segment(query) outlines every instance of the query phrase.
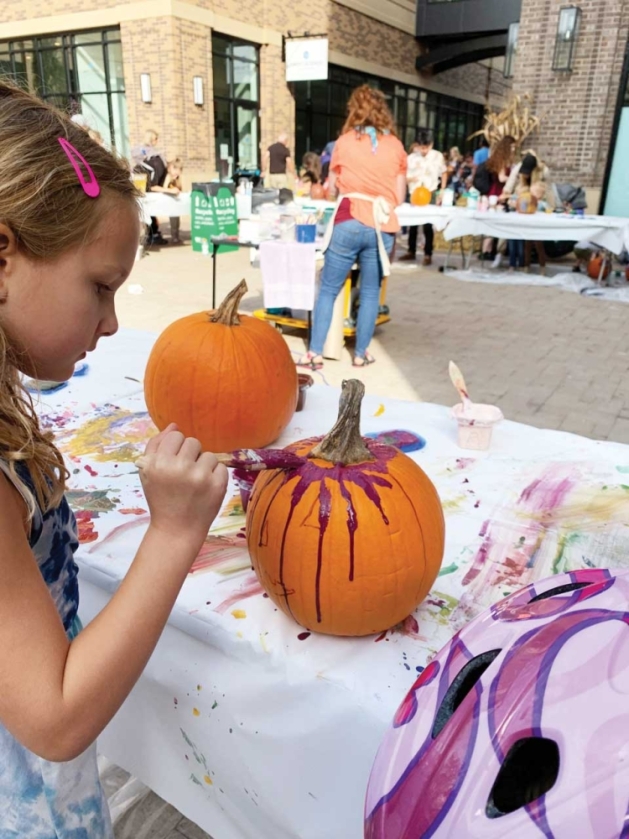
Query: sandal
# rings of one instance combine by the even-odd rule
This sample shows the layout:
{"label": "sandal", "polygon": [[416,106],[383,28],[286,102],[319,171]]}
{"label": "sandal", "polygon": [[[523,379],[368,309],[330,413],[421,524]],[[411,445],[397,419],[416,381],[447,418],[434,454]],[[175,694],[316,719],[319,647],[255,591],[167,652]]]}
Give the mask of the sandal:
{"label": "sandal", "polygon": [[323,368],[324,365],[322,356],[316,354],[309,351],[296,363],[296,366],[308,369],[312,371],[317,371]]}
{"label": "sandal", "polygon": [[[352,367],[361,368],[369,365],[375,363],[376,359],[372,356],[366,352],[365,356],[355,356],[352,363]],[[361,359],[361,363],[357,363],[357,359]]]}

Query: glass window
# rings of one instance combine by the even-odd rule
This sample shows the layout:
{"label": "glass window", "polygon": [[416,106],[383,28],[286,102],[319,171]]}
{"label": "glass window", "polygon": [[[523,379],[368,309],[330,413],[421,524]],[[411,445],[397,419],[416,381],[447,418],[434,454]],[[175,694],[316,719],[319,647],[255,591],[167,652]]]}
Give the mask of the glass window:
{"label": "glass window", "polygon": [[113,144],[118,149],[128,150],[130,145],[127,110],[125,97],[124,93],[116,93],[112,94],[111,99],[113,122]]}
{"label": "glass window", "polygon": [[235,60],[233,62],[233,82],[234,86],[233,95],[234,99],[244,99],[254,101],[258,101],[258,88],[257,84],[258,70],[257,65],[250,62],[246,62]]}
{"label": "glass window", "polygon": [[385,94],[397,125],[399,137],[408,149],[419,129],[429,129],[435,131],[435,146],[443,151],[453,145],[458,145],[462,150],[472,147],[473,141],[468,141],[469,135],[481,127],[483,119],[483,106],[399,83],[358,73],[330,65],[329,82],[300,83],[295,85],[296,101],[299,112],[296,127],[296,143],[298,160],[307,150],[316,150],[337,136],[344,123],[347,102],[353,89],[365,83],[381,89]]}
{"label": "glass window", "polygon": [[37,38],[37,44],[38,48],[42,49],[55,48],[59,48],[63,46],[63,38],[62,34],[57,36]]}
{"label": "glass window", "polygon": [[257,49],[253,44],[233,43],[233,54],[234,58],[250,61],[256,63],[257,61]]}
{"label": "glass window", "polygon": [[122,55],[119,27],[105,30],[52,35],[31,40],[0,41],[0,72],[5,72],[23,87],[71,114],[83,113],[92,127],[102,135],[106,143],[113,144],[123,154],[127,154],[129,146]]}
{"label": "glass window", "polygon": [[[73,41],[75,45],[96,44],[100,44],[103,40],[103,33],[99,31],[78,33],[73,36]],[[116,31],[116,40],[120,38],[119,32]]]}
{"label": "glass window", "polygon": [[259,158],[259,48],[252,44],[214,34],[212,35],[213,87],[217,168],[220,168],[220,159],[232,158],[233,166],[227,167],[229,172],[241,169],[257,169]]}
{"label": "glass window", "polygon": [[237,106],[237,131],[238,167],[242,169],[253,169],[257,168],[258,153],[258,118],[257,111],[249,107]]}
{"label": "glass window", "polygon": [[107,50],[109,70],[109,75],[110,87],[112,91],[124,91],[125,87],[124,72],[124,67],[122,53],[122,45],[118,42],[108,43]]}
{"label": "glass window", "polygon": [[213,77],[214,95],[229,97],[231,92],[231,61],[225,56],[213,53]]}
{"label": "glass window", "polygon": [[89,92],[107,92],[107,82],[105,66],[104,49],[102,44],[86,46],[78,46],[75,50],[75,62],[78,90]]}
{"label": "glass window", "polygon": [[213,54],[224,54],[226,55],[230,53],[231,42],[227,39],[219,35],[212,34],[212,50]]}

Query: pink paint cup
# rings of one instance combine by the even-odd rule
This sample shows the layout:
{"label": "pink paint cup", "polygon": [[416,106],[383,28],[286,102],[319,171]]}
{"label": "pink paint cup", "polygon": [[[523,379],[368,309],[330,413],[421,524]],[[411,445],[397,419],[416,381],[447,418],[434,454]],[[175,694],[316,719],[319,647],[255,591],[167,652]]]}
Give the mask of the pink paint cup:
{"label": "pink paint cup", "polygon": [[452,412],[458,424],[458,444],[461,448],[477,450],[488,450],[491,443],[493,426],[504,418],[502,413],[498,407],[490,405],[473,403],[466,411],[461,403],[453,407]]}

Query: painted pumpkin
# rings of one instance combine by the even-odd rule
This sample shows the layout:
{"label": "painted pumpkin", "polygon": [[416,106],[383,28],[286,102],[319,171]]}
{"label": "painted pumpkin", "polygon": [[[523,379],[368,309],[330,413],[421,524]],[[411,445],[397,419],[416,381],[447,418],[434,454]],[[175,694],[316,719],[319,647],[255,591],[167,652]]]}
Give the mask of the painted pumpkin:
{"label": "painted pumpkin", "polygon": [[331,635],[360,636],[381,632],[403,621],[427,595],[440,569],[444,547],[444,517],[436,489],[419,466],[399,449],[360,436],[359,421],[364,385],[355,379],[343,383],[338,423],[326,437],[301,441],[287,448],[308,458],[298,469],[261,472],[256,479],[247,512],[247,540],[252,563],[262,585],[276,605],[307,629]]}
{"label": "painted pumpkin", "polygon": [[413,192],[411,196],[410,203],[419,206],[425,206],[430,204],[432,197],[431,193],[425,186],[418,186]]}
{"label": "painted pumpkin", "polygon": [[311,189],[310,198],[314,200],[324,200],[325,196],[325,191],[323,186],[318,183],[313,183]]}
{"label": "painted pumpkin", "polygon": [[278,438],[295,412],[298,393],[297,370],[287,345],[281,335],[270,325],[251,316],[237,314],[237,308],[247,288],[244,279],[226,298],[217,310],[190,315],[174,322],[159,337],[150,355],[145,375],[145,398],[150,415],[160,431],[174,421],[185,435],[198,438],[205,450],[220,452],[241,448],[258,448],[268,445]]}
{"label": "painted pumpkin", "polygon": [[598,281],[600,276],[603,280],[607,278],[611,272],[611,260],[607,257],[599,252],[592,254],[588,263],[588,276],[592,279]]}

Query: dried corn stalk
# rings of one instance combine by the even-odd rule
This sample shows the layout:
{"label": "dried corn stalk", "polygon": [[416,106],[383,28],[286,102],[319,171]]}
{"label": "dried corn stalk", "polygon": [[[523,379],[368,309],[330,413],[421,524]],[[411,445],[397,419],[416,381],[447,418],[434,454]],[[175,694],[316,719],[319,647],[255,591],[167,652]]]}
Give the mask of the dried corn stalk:
{"label": "dried corn stalk", "polygon": [[507,136],[513,136],[519,146],[531,134],[540,127],[541,117],[533,114],[531,108],[531,98],[529,94],[514,95],[508,105],[501,112],[493,112],[488,108],[485,117],[485,124],[483,128],[471,135],[468,139],[484,135],[492,148],[503,138]]}

